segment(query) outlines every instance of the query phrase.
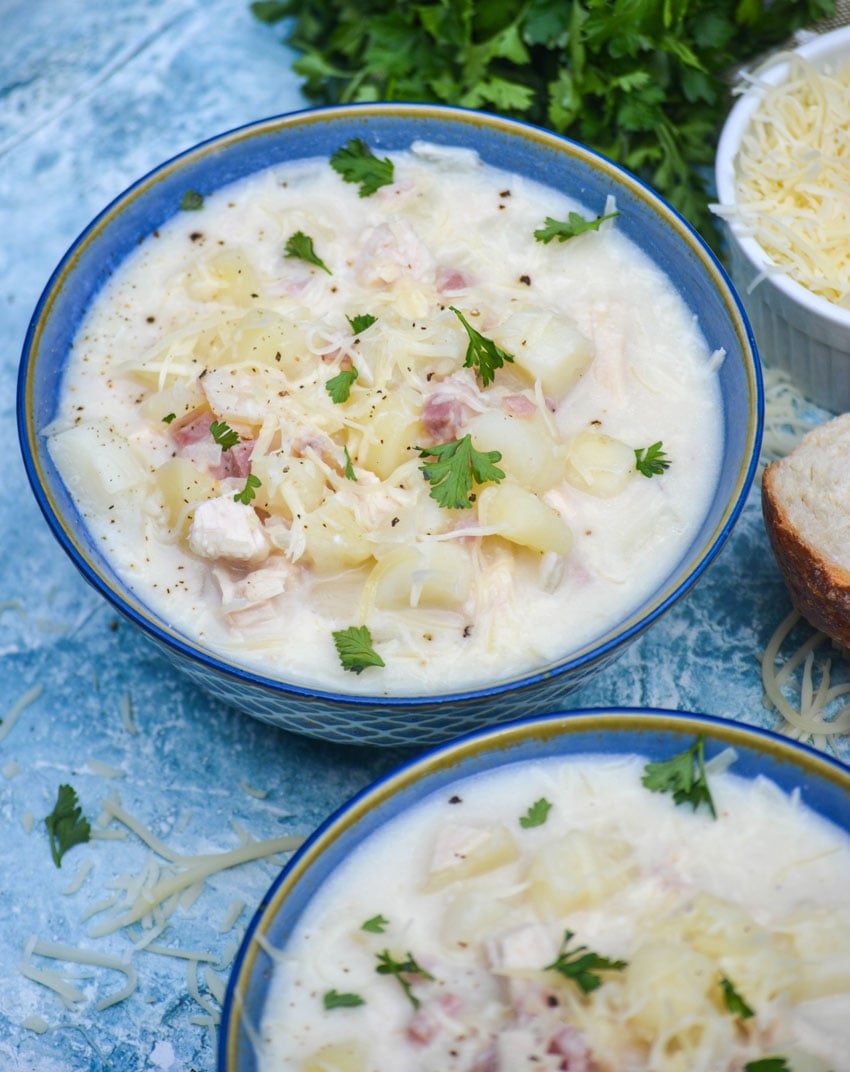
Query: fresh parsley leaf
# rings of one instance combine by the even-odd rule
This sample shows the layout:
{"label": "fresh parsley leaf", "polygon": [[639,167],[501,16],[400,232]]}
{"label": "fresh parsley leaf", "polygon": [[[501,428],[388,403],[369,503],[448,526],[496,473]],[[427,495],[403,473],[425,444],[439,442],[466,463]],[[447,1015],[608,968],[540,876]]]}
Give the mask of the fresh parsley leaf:
{"label": "fresh parsley leaf", "polygon": [[223,450],[228,450],[237,444],[240,440],[239,434],[234,430],[224,421],[213,420],[210,425],[210,432],[215,442],[221,446]]}
{"label": "fresh parsley leaf", "polygon": [[383,915],[379,914],[365,921],[361,926],[361,930],[373,933],[384,933],[389,921]]}
{"label": "fresh parsley leaf", "polygon": [[291,13],[291,8],[287,0],[255,0],[250,5],[251,11],[258,20],[270,24],[278,21]]}
{"label": "fresh parsley leaf", "polygon": [[760,1058],[749,1062],[744,1066],[744,1072],[793,1072],[786,1058],[780,1055]]}
{"label": "fresh parsley leaf", "polygon": [[576,983],[583,993],[589,993],[598,988],[602,982],[599,971],[621,971],[627,966],[627,962],[622,960],[613,960],[590,951],[585,945],[580,945],[571,950],[567,947],[574,936],[574,931],[566,930],[558,956],[554,962],[546,966],[545,970],[553,970]]}
{"label": "fresh parsley leaf", "polygon": [[648,447],[635,449],[636,469],[647,478],[663,473],[670,466],[671,462],[662,448],[662,442],[659,441]]}
{"label": "fresh parsley leaf", "polygon": [[358,377],[358,373],[356,368],[352,367],[351,369],[345,369],[325,382],[325,387],[333,402],[339,404],[346,402],[350,395],[350,391],[354,382]]}
{"label": "fresh parsley leaf", "polygon": [[603,222],[618,216],[620,212],[616,211],[591,219],[587,219],[579,214],[571,211],[568,215],[567,221],[559,221],[551,217],[546,217],[543,227],[538,229],[533,232],[535,239],[546,244],[556,239],[560,242],[564,242],[583,233],[590,231],[597,231]]}
{"label": "fresh parsley leaf", "polygon": [[349,992],[338,992],[335,988],[325,992],[323,996],[323,1005],[326,1010],[330,1010],[338,1008],[347,1008],[360,1006],[365,1004],[365,1000],[358,994]]}
{"label": "fresh parsley leaf", "polygon": [[400,961],[395,959],[387,949],[377,955],[378,964],[375,971],[379,974],[394,976],[397,980],[414,1008],[418,1009],[421,1003],[412,990],[412,982],[408,977],[412,975],[420,979],[433,980],[433,976],[420,966],[409,951],[406,955],[406,959]]}
{"label": "fresh parsley leaf", "polygon": [[494,341],[486,337],[470,325],[462,313],[455,306],[450,306],[451,311],[457,316],[467,333],[469,340],[465,357],[464,367],[472,367],[476,369],[482,383],[485,387],[494,379],[495,371],[506,363],[513,363],[514,359],[512,355],[498,347]]}
{"label": "fresh parsley leaf", "polygon": [[418,448],[420,458],[433,458],[435,461],[427,461],[419,467],[425,478],[431,485],[430,496],[445,508],[472,508],[471,494],[474,483],[500,482],[506,474],[494,464],[501,459],[501,453],[497,451],[480,452],[473,447],[470,433],[459,439],[425,448]]}
{"label": "fresh parsley leaf", "polygon": [[315,252],[312,238],[301,231],[295,231],[288,239],[284,248],[286,258],[299,259],[312,264],[320,268],[330,275],[333,273]]}
{"label": "fresh parsley leaf", "polygon": [[363,332],[376,322],[378,318],[371,314],[359,314],[352,317],[346,316],[353,334],[357,335]]}
{"label": "fresh parsley leaf", "polygon": [[344,471],[344,475],[348,480],[357,481],[357,478],[347,446],[344,446],[344,453],[345,462]]}
{"label": "fresh parsley leaf", "polygon": [[722,976],[720,982],[725,1006],[728,1011],[741,1019],[747,1019],[754,1016],[754,1011],[737,991],[731,981],[726,976]]}
{"label": "fresh parsley leaf", "polygon": [[204,195],[194,189],[190,189],[185,191],[181,199],[180,208],[185,211],[196,211],[202,209],[204,204]]}
{"label": "fresh parsley leaf", "polygon": [[176,415],[173,411],[162,418],[162,422],[168,424],[172,423],[176,419]]}
{"label": "fresh parsley leaf", "polygon": [[261,486],[262,482],[255,474],[248,472],[245,485],[241,491],[234,494],[233,499],[248,506],[255,497],[255,489]]}
{"label": "fresh parsley leaf", "polygon": [[389,158],[378,159],[371,151],[369,147],[362,139],[352,137],[346,145],[336,151],[330,158],[331,165],[342,177],[345,182],[360,183],[359,197],[369,196],[382,186],[393,183],[394,165]]}
{"label": "fresh parsley leaf", "polygon": [[544,798],[540,798],[530,806],[526,814],[520,817],[519,822],[522,827],[527,829],[542,825],[544,824],[553,805]]}
{"label": "fresh parsley leaf", "polygon": [[707,780],[704,763],[704,739],[701,734],[692,747],[663,761],[649,762],[645,765],[642,784],[652,792],[670,792],[676,804],[690,803],[695,811],[702,802],[707,805],[713,817],[717,815]]}
{"label": "fresh parsley leaf", "polygon": [[334,631],[332,635],[343,669],[359,674],[368,667],[372,666],[385,667],[384,661],[372,646],[372,639],[368,626],[363,626],[352,626],[342,630]]}
{"label": "fresh parsley leaf", "polygon": [[52,858],[57,867],[61,867],[62,857],[72,846],[90,841],[91,830],[89,821],[83,816],[76,792],[70,785],[63,784],[58,787],[57,799],[52,812],[44,818],[48,831]]}

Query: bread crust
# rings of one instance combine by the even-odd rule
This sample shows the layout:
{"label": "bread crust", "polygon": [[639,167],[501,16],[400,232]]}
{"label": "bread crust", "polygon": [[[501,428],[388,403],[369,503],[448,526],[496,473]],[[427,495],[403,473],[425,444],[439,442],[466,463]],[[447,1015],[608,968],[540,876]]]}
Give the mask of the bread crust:
{"label": "bread crust", "polygon": [[762,482],[762,510],[769,541],[794,606],[814,628],[826,634],[842,646],[850,648],[850,572],[830,558],[803,536],[787,517],[786,507],[777,487],[777,476],[782,460],[769,463],[764,472]]}

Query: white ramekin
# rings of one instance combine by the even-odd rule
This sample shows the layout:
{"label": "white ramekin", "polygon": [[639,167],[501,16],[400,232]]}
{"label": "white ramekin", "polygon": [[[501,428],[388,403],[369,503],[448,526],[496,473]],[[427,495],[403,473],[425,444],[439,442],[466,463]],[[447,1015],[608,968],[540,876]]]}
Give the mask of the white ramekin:
{"label": "white ramekin", "polygon": [[[730,275],[748,313],[763,364],[786,370],[800,391],[812,402],[835,413],[850,411],[850,312],[813,293],[780,270],[762,275],[774,263],[737,218],[724,215],[728,247]],[[759,86],[776,86],[787,78],[788,62],[781,60],[758,72],[758,83],[744,93],[732,109],[721,132],[715,163],[715,176],[719,206],[735,207],[735,163],[740,143],[764,92]],[[814,36],[792,50],[820,69],[833,69],[842,60],[850,57],[850,26]]]}

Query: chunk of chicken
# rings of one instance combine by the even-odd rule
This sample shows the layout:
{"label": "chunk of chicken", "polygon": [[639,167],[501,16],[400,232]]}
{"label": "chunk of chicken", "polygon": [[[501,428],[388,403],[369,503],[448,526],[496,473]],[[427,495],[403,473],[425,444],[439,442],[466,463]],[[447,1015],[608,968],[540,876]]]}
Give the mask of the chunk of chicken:
{"label": "chunk of chicken", "polygon": [[199,504],[196,508],[188,536],[189,547],[194,553],[203,558],[215,561],[220,560],[245,564],[259,564],[267,558],[270,551],[270,545],[260,520],[252,507],[234,500],[233,495],[222,495]]}

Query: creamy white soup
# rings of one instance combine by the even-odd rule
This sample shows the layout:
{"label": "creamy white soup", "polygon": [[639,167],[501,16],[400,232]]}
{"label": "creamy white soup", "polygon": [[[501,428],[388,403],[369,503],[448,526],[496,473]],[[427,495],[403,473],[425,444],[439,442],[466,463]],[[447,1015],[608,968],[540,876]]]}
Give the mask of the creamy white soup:
{"label": "creamy white soup", "polygon": [[[280,950],[273,950],[274,973],[255,1041],[260,1072],[521,1072],[849,1072],[850,1057],[850,837],[766,779],[749,780],[709,769],[705,776],[716,818],[706,801],[676,804],[671,793],[647,789],[645,760],[623,756],[525,762],[452,784],[379,828],[324,883]],[[702,784],[694,752],[688,758],[698,784]]]}
{"label": "creamy white soup", "polygon": [[275,677],[362,692],[399,694],[472,686],[528,672],[588,643],[640,606],[683,554],[707,510],[719,463],[722,436],[716,352],[667,278],[620,232],[616,204],[580,205],[524,178],[485,166],[473,152],[417,143],[406,152],[383,155],[354,139],[331,157],[276,167],[212,194],[187,190],[186,210],[142,243],[98,296],[73,345],[58,416],[48,430],[51,454],[109,560],[151,608],[202,644]]}

